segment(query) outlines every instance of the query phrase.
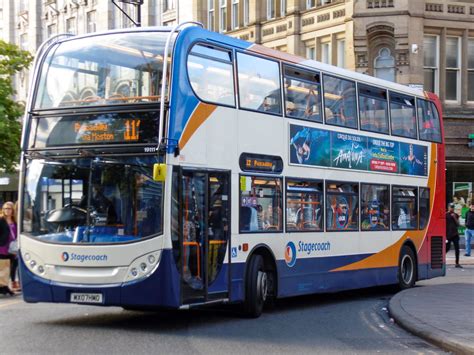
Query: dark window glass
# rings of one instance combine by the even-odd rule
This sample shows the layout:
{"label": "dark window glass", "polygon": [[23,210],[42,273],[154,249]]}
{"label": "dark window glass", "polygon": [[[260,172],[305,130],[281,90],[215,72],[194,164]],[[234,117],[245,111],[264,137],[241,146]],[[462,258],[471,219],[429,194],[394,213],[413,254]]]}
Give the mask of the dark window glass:
{"label": "dark window glass", "polygon": [[394,186],[392,189],[392,230],[400,230],[417,229],[417,187],[404,187]]}
{"label": "dark window glass", "polygon": [[240,232],[267,232],[282,231],[282,202],[281,179],[277,178],[248,176],[240,176],[240,187],[241,191],[240,198]]}
{"label": "dark window glass", "polygon": [[240,107],[253,110],[270,113],[281,114],[281,101],[280,78],[279,66],[277,62],[272,61],[258,57],[241,53],[237,53],[238,78],[239,86],[239,93]]}
{"label": "dark window glass", "polygon": [[285,94],[285,104],[286,116],[296,118],[306,119],[318,122],[322,122],[321,105],[320,77],[319,73],[314,73],[299,69],[289,67],[285,67],[284,70],[285,76],[284,80]]}
{"label": "dark window glass", "polygon": [[416,123],[415,102],[413,97],[398,94],[394,93],[390,93],[390,104],[391,118],[392,134],[405,137],[412,138],[417,138],[416,129]]}
{"label": "dark window glass", "polygon": [[434,103],[426,100],[417,99],[418,111],[418,126],[420,134],[420,139],[436,142],[441,142],[441,136],[440,123],[438,113]]}
{"label": "dark window glass", "polygon": [[419,191],[420,195],[419,202],[419,229],[424,229],[427,225],[429,219],[430,211],[430,189],[428,188],[420,188]]}
{"label": "dark window glass", "polygon": [[189,77],[192,87],[200,99],[210,102],[231,106],[235,106],[235,97],[233,75],[233,69],[230,52],[216,49],[202,45],[195,45],[192,50],[191,54],[189,55],[187,64]]}
{"label": "dark window glass", "polygon": [[360,84],[358,85],[359,95],[360,125],[361,129],[374,132],[389,133],[388,107],[387,100],[387,92],[384,90]]}
{"label": "dark window glass", "polygon": [[28,160],[25,179],[25,191],[23,209],[23,229],[39,240],[57,243],[118,243],[136,241],[159,234],[162,230],[163,183],[154,181],[152,167],[158,160],[154,157],[119,157],[102,159],[98,157],[94,159],[88,158],[77,158],[66,160],[47,161],[40,159]]}
{"label": "dark window glass", "polygon": [[358,184],[354,183],[334,182],[327,182],[326,187],[326,231],[358,230],[359,211],[358,200]]}
{"label": "dark window glass", "polygon": [[287,231],[321,231],[323,228],[323,182],[307,181],[297,181],[287,180],[286,189],[286,225]]}
{"label": "dark window glass", "polygon": [[355,83],[351,81],[334,77],[328,75],[324,75],[324,100],[326,123],[341,126],[353,128],[357,128],[356,97]]}
{"label": "dark window glass", "polygon": [[377,185],[361,184],[361,230],[389,230],[390,228],[389,185]]}

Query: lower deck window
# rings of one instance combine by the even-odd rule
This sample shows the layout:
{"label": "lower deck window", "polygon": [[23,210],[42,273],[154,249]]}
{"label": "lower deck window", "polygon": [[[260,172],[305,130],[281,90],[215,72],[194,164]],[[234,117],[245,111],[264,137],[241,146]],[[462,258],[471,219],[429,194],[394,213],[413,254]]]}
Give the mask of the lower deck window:
{"label": "lower deck window", "polygon": [[303,231],[323,231],[323,182],[307,181],[287,180],[286,187],[286,228],[288,232]]}
{"label": "lower deck window", "polygon": [[358,183],[336,182],[327,182],[326,189],[326,231],[343,231],[345,230],[352,231],[358,230],[359,213],[358,198]]}
{"label": "lower deck window", "polygon": [[282,231],[282,196],[281,189],[282,181],[280,178],[255,176],[240,176],[240,206],[239,225],[240,232],[269,232]]}
{"label": "lower deck window", "polygon": [[390,219],[389,196],[389,185],[361,184],[361,230],[365,231],[376,230],[390,230]]}
{"label": "lower deck window", "polygon": [[417,187],[408,187],[392,186],[392,230],[400,230],[417,229]]}

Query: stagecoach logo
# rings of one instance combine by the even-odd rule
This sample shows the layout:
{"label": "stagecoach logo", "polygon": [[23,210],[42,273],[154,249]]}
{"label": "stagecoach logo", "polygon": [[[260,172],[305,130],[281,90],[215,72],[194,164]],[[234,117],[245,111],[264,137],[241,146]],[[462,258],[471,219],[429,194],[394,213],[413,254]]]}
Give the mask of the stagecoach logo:
{"label": "stagecoach logo", "polygon": [[61,254],[61,258],[63,262],[71,261],[74,262],[81,262],[79,263],[88,262],[103,262],[107,261],[108,257],[108,256],[104,254],[100,255],[80,254],[73,253],[69,254],[68,252],[64,252]]}
{"label": "stagecoach logo", "polygon": [[69,259],[69,254],[67,252],[63,252],[61,256],[62,260],[62,261],[67,262]]}
{"label": "stagecoach logo", "polygon": [[290,242],[287,243],[285,250],[285,261],[288,267],[292,267],[295,265],[296,261],[296,248],[294,243],[290,241]]}

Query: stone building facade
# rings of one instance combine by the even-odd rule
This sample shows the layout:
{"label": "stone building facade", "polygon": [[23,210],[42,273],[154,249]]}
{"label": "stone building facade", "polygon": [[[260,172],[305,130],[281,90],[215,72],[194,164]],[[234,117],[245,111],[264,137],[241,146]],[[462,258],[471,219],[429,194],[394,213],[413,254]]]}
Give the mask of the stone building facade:
{"label": "stone building facade", "polygon": [[[469,134],[474,134],[474,0],[233,0],[144,0],[141,10],[142,25],[170,25],[189,20],[199,21],[208,29],[284,51],[437,93],[443,103],[446,146],[448,189],[448,201],[456,192],[456,183],[467,183],[474,186],[474,148],[469,148]],[[56,33],[70,32],[78,34],[134,26],[109,0],[0,0],[0,36],[5,39],[33,52],[43,40]],[[18,100],[27,97],[28,77],[24,74],[17,79]],[[133,18],[137,17],[133,5],[122,4],[123,9]]]}

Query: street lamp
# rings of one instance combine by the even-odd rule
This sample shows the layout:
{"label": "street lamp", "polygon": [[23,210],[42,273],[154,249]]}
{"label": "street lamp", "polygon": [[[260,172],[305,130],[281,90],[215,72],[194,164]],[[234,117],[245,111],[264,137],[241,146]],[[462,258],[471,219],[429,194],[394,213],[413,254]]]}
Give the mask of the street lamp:
{"label": "street lamp", "polygon": [[117,2],[122,3],[134,5],[137,9],[137,12],[136,21],[131,18],[115,1],[116,0],[110,0],[136,27],[141,27],[141,6],[143,5],[144,1],[145,0],[117,0]]}

